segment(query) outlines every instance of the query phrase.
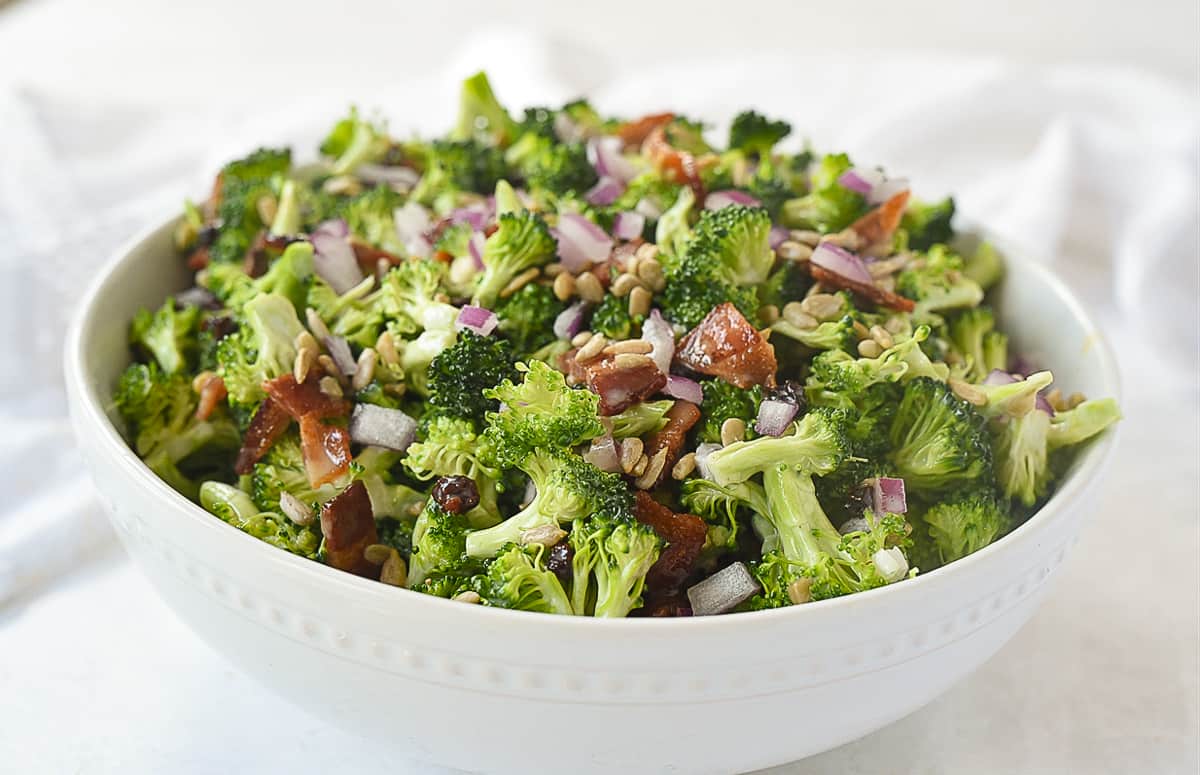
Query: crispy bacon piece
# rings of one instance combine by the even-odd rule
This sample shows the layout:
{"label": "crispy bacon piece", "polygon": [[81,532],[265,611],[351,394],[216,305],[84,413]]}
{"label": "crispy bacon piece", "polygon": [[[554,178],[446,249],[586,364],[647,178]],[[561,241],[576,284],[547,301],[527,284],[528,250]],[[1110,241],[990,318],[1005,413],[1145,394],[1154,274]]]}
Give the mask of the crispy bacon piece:
{"label": "crispy bacon piece", "polygon": [[667,449],[667,456],[658,478],[650,489],[659,485],[670,473],[678,459],[687,434],[699,419],[701,415],[700,409],[695,404],[678,399],[665,416],[667,421],[663,428],[646,438],[644,449],[646,455],[652,457],[663,449]]}
{"label": "crispy bacon piece", "polygon": [[622,141],[626,147],[641,145],[654,130],[665,126],[675,119],[674,113],[667,112],[647,115],[635,120],[626,122],[617,128],[616,134]]}
{"label": "crispy bacon piece", "polygon": [[866,283],[854,280],[833,272],[809,262],[808,265],[811,276],[824,287],[847,290],[877,305],[900,311],[911,312],[914,308],[914,302],[907,298],[881,288],[872,283]]}
{"label": "crispy bacon piece", "polygon": [[692,615],[690,604],[682,590],[666,595],[660,595],[647,592],[645,605],[634,615],[642,617],[657,618],[685,616]]}
{"label": "crispy bacon piece", "polygon": [[370,500],[366,487],[361,481],[355,481],[341,493],[324,504],[321,510],[320,523],[328,565],[366,578],[378,578],[379,569],[365,559],[364,553],[367,547],[379,541]]}
{"label": "crispy bacon piece", "polygon": [[698,201],[702,202],[704,198],[703,184],[700,178],[696,158],[690,153],[674,148],[667,139],[664,126],[658,126],[649,133],[642,145],[642,152],[654,167],[679,183],[687,185],[692,188]]}
{"label": "crispy bacon piece", "polygon": [[189,256],[186,263],[188,269],[194,271],[198,271],[207,267],[210,262],[210,251],[208,246],[195,249]]}
{"label": "crispy bacon piece", "polygon": [[638,521],[651,527],[666,544],[658,559],[648,572],[646,578],[647,588],[656,599],[677,592],[689,575],[706,539],[707,529],[703,520],[695,515],[676,513],[656,501],[644,490],[636,490],[635,515]]}
{"label": "crispy bacon piece", "polygon": [[652,360],[646,358],[633,366],[618,366],[616,356],[606,356],[584,365],[585,381],[589,388],[599,396],[600,414],[604,416],[614,415],[656,393],[665,386],[667,378]]}
{"label": "crispy bacon piece", "polygon": [[288,374],[263,383],[263,387],[267,394],[293,418],[298,420],[307,415],[312,415],[319,419],[348,415],[350,408],[350,403],[344,399],[332,397],[320,389],[318,377],[314,370],[310,370],[304,382],[298,384],[293,375]]}
{"label": "crispy bacon piece", "polygon": [[268,396],[260,405],[254,415],[244,436],[242,446],[235,461],[234,472],[240,475],[248,474],[276,440],[285,432],[292,419],[291,415]]}
{"label": "crispy bacon piece", "polygon": [[350,440],[347,430],[342,427],[325,424],[317,413],[304,415],[300,419],[300,430],[302,454],[309,481],[314,488],[333,481],[347,471],[351,460]]}
{"label": "crispy bacon piece", "polygon": [[857,235],[859,250],[867,251],[882,242],[890,242],[901,221],[910,195],[909,191],[905,190],[896,194],[871,211],[856,220],[848,228]]}
{"label": "crispy bacon piece", "polygon": [[355,237],[350,237],[350,243],[358,263],[365,272],[374,272],[380,259],[385,259],[391,266],[399,265],[405,262],[406,258],[397,255],[373,246]]}
{"label": "crispy bacon piece", "polygon": [[681,340],[675,355],[677,362],[698,373],[719,377],[742,389],[758,384],[769,388],[775,386],[778,367],[773,347],[746,319],[732,303],[726,302],[713,309],[702,322]]}
{"label": "crispy bacon piece", "polygon": [[214,374],[206,379],[199,391],[199,400],[195,415],[198,420],[207,420],[219,403],[227,397],[227,390],[222,378]]}

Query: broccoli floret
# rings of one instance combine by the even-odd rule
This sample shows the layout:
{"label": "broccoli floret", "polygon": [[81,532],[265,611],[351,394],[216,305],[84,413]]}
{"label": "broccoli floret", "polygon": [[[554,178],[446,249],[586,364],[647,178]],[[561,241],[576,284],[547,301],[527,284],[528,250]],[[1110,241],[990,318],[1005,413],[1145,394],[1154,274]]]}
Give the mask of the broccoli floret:
{"label": "broccoli floret", "polygon": [[940,202],[928,203],[910,200],[901,221],[901,228],[906,232],[909,248],[920,251],[927,251],[935,244],[949,244],[954,238],[952,222],[955,211],[955,203],[953,197],[948,197]]}
{"label": "broccoli floret", "polygon": [[1096,435],[1121,418],[1120,411],[1115,400],[1110,398],[1083,401],[1072,409],[1058,412],[1053,417],[1047,433],[1047,443],[1051,451],[1078,444]]}
{"label": "broccoli floret", "polygon": [[1053,380],[1053,375],[1047,371],[1033,374],[1023,380],[1006,384],[980,385],[975,387],[986,401],[976,409],[986,418],[991,419],[1009,417],[1021,417],[1034,410],[1038,393],[1049,387]]}
{"label": "broccoli floret", "polygon": [[268,225],[262,222],[257,205],[260,198],[275,195],[277,183],[291,167],[291,150],[262,148],[242,159],[228,163],[221,171],[217,212],[218,233],[209,250],[212,263],[241,262],[257,233]]}
{"label": "broccoli floret", "polygon": [[713,308],[730,301],[752,324],[756,319],[759,306],[756,288],[738,285],[729,275],[727,268],[714,252],[702,249],[692,250],[690,246],[681,256],[667,255],[662,257],[666,282],[664,291],[660,299],[664,314],[674,323],[690,330],[699,324]]}
{"label": "broccoli floret", "polygon": [[489,454],[486,440],[478,434],[471,420],[456,417],[436,416],[424,422],[423,439],[409,446],[403,465],[418,479],[423,481],[442,476],[466,476],[474,480],[479,496],[479,505],[467,515],[472,527],[486,527],[499,523],[498,492],[502,484],[499,470],[486,462]]}
{"label": "broccoli floret", "polygon": [[294,180],[287,180],[282,184],[275,215],[268,230],[272,235],[293,235],[301,233],[302,217],[300,195],[300,189]]}
{"label": "broccoli floret", "polygon": [[[412,549],[412,536],[415,525],[415,521],[403,519],[377,517],[376,526],[379,543],[394,548],[404,557],[410,557]],[[420,508],[423,508],[423,501]]]}
{"label": "broccoli floret", "polygon": [[527,356],[557,340],[552,325],[565,308],[565,304],[558,299],[550,287],[529,282],[513,295],[498,304],[495,311],[499,319],[498,331],[511,343],[513,349],[518,355]]}
{"label": "broccoli floret", "polygon": [[806,272],[799,263],[792,261],[787,261],[771,274],[759,290],[760,300],[763,305],[771,304],[782,310],[787,303],[802,300],[812,283]]}
{"label": "broccoli floret", "polygon": [[610,417],[611,429],[612,436],[617,439],[642,436],[646,434],[656,432],[666,425],[666,414],[675,403],[671,400],[638,402],[619,413]]}
{"label": "broccoli floret", "polygon": [[663,177],[659,172],[648,171],[635,176],[628,184],[625,190],[609,208],[612,213],[631,210],[650,211],[647,218],[648,226],[652,227],[659,218],[649,216],[655,213],[664,213],[678,201],[684,186],[674,181]]}
{"label": "broccoli floret", "polygon": [[463,141],[475,139],[483,139],[491,145],[504,146],[513,139],[516,127],[508,113],[496,98],[486,74],[481,71],[464,80],[461,88],[458,118],[455,126],[451,133],[451,139]]}
{"label": "broccoli floret", "polygon": [[208,511],[234,527],[280,549],[312,559],[316,558],[322,536],[314,527],[298,525],[275,511],[260,511],[250,495],[233,486],[215,481],[206,481],[199,489],[200,504]]}
{"label": "broccoli floret", "polygon": [[445,301],[440,301],[439,285],[445,275],[446,267],[442,262],[430,259],[407,261],[389,270],[380,281],[380,288],[377,294],[381,309],[391,328],[407,333],[423,330],[445,331],[452,329],[459,313],[457,308]]}
{"label": "broccoli floret", "polygon": [[219,298],[225,306],[239,314],[248,301],[264,294],[275,294],[288,298],[299,314],[306,305],[313,274],[313,249],[310,242],[293,242],[287,246],[280,257],[270,264],[266,272],[259,278],[250,278],[238,264],[213,264],[205,272],[205,286]]}
{"label": "broccoli floret", "polygon": [[586,146],[579,142],[560,143],[556,138],[549,138],[533,134],[526,134],[509,148],[505,156],[506,162],[517,171],[531,189],[541,189],[558,196],[584,192],[597,182],[597,175],[587,156]]}
{"label": "broccoli floret", "polygon": [[[311,283],[306,303],[327,326],[332,333],[361,348],[373,346],[384,327],[387,314],[381,292],[372,293],[375,278],[368,278],[339,296],[322,278],[314,277]],[[412,325],[408,318],[391,321],[397,332],[408,333]]]}
{"label": "broccoli floret", "polygon": [[765,209],[738,205],[732,205],[716,210],[707,210],[702,213],[695,227],[693,241],[688,250],[710,250],[715,252],[723,265],[728,269],[729,275],[737,285],[756,285],[766,281],[774,262],[774,254],[769,245],[770,217]]}
{"label": "broccoli floret", "polygon": [[575,522],[570,533],[570,543],[573,550],[572,567],[572,606],[578,614],[588,613],[599,618],[622,617],[641,606],[646,574],[658,558],[662,542],[650,527],[636,521],[627,509],[618,514],[595,515]]}
{"label": "broccoli floret", "polygon": [[193,500],[198,496],[198,479],[228,474],[230,454],[240,447],[240,436],[235,425],[221,412],[203,421],[194,418],[197,401],[188,379],[179,374],[168,374],[153,364],[132,364],[122,375],[115,394],[116,407],[125,423],[135,451],[152,471],[178,491]]}
{"label": "broccoli floret", "polygon": [[231,404],[252,405],[258,403],[265,395],[261,386],[263,382],[291,372],[296,355],[295,340],[304,329],[298,319],[292,303],[285,296],[269,293],[258,296],[246,303],[243,312],[245,323],[238,331],[223,338],[217,348],[218,371],[228,391]]}
{"label": "broccoli floret", "polygon": [[1002,260],[998,253],[990,243],[984,242],[979,245],[971,256],[964,261],[963,274],[984,289],[989,289],[1002,277],[1004,269]]}
{"label": "broccoli floret", "polygon": [[482,259],[485,268],[475,292],[473,303],[490,309],[495,305],[500,293],[513,278],[530,267],[540,266],[550,261],[556,253],[556,244],[544,220],[534,213],[525,211],[518,213],[505,213],[499,217],[496,231],[485,241]]}
{"label": "broccoli floret", "polygon": [[693,236],[690,224],[691,212],[696,203],[695,192],[689,187],[679,188],[676,198],[657,220],[655,231],[655,242],[659,248],[674,256],[681,256]]}
{"label": "broccoli floret", "polygon": [[927,252],[923,266],[907,268],[898,275],[896,289],[898,293],[916,302],[913,317],[919,320],[931,313],[951,309],[977,306],[983,299],[983,288],[963,273],[963,263],[961,258],[944,245],[935,245]]}
{"label": "broccoli floret", "polygon": [[363,163],[380,161],[387,152],[390,142],[382,126],[378,126],[360,117],[356,108],[352,107],[348,116],[339,121],[322,142],[319,149],[321,153],[333,159],[331,171],[334,175],[343,175],[352,173]]}
{"label": "broccoli floret", "polygon": [[753,110],[748,110],[737,115],[731,124],[729,136],[729,148],[740,150],[761,158],[769,155],[772,148],[791,133],[791,126],[788,122],[780,120],[772,120]]}
{"label": "broccoli floret", "polygon": [[821,322],[813,329],[802,329],[781,318],[770,326],[773,331],[797,342],[810,350],[838,350],[847,353],[856,350],[858,339],[854,325],[855,321],[852,315],[845,315],[838,320]]}
{"label": "broccoli floret", "polygon": [[763,396],[761,387],[756,385],[749,388],[740,388],[720,379],[701,380],[703,395],[701,407],[701,420],[698,424],[697,436],[700,442],[721,443],[721,427],[727,419],[735,418],[743,420],[746,424],[748,434],[753,437],[753,428]]}
{"label": "broccoli floret", "polygon": [[556,139],[557,135],[554,127],[556,112],[551,108],[540,106],[524,108],[523,117],[517,124],[517,136],[522,137],[528,135],[533,135],[549,139]]}
{"label": "broccoli floret", "polygon": [[966,556],[986,546],[1009,531],[1012,526],[1012,518],[1003,504],[990,492],[985,491],[965,494],[948,500],[939,500],[921,516],[942,564],[948,563]]}
{"label": "broccoli floret", "polygon": [[1000,341],[993,337],[989,340],[989,335],[997,333],[993,330],[995,325],[994,314],[989,307],[981,306],[962,311],[949,322],[949,336],[955,347],[966,361],[967,369],[964,376],[969,382],[982,382],[993,369],[1006,369],[1007,354],[1006,339],[999,333]]}
{"label": "broccoli floret", "polygon": [[636,319],[629,313],[627,300],[608,293],[592,313],[589,329],[594,332],[599,333],[615,341],[627,339],[633,336],[635,332],[635,326],[640,326],[642,320],[640,316]]}
{"label": "broccoli floret", "polygon": [[992,468],[992,456],[984,417],[952,392],[946,384],[930,378],[918,378],[907,384],[896,412],[889,436],[893,451],[891,458],[897,473],[912,491],[934,493],[962,487],[990,476]]}
{"label": "broccoli floret", "polygon": [[255,465],[250,480],[250,493],[260,511],[279,511],[281,493],[287,492],[296,497],[302,503],[316,510],[320,505],[338,494],[341,488],[332,483],[312,488],[304,463],[298,432],[293,430],[275,441],[261,461]]}
{"label": "broccoli floret", "polygon": [[534,452],[564,450],[600,436],[605,431],[598,414],[598,396],[590,391],[568,387],[562,374],[546,364],[536,361],[516,366],[524,375],[522,382],[505,381],[484,394],[489,398],[501,402],[505,408],[488,416],[488,427],[485,433],[495,459],[502,468],[518,467]]}
{"label": "broccoli floret", "polygon": [[396,255],[406,255],[408,251],[406,247],[400,240],[394,215],[395,210],[404,203],[405,197],[386,185],[381,184],[358,195],[344,205],[343,216],[351,232],[371,244]]}
{"label": "broccoli floret", "polygon": [[198,307],[187,307],[177,310],[173,299],[168,299],[156,313],[143,308],[136,314],[131,324],[130,339],[135,349],[154,358],[163,371],[167,374],[188,370],[190,365],[195,363],[199,348],[198,327],[200,312]]}
{"label": "broccoli floret", "polygon": [[842,350],[829,350],[818,355],[813,360],[805,391],[809,403],[816,406],[863,409],[861,400],[874,385],[894,383],[924,377],[943,381],[949,376],[946,365],[932,362],[920,347],[930,334],[929,326],[921,326],[908,338],[895,337],[900,340],[875,358],[855,358]]}
{"label": "broccoli floret", "polygon": [[469,533],[469,524],[465,516],[451,513],[442,508],[431,497],[415,522],[412,534],[412,548],[408,565],[408,588],[433,593],[442,590],[444,594],[452,594],[481,569],[480,565],[465,554],[466,540]]}
{"label": "broccoli floret", "polygon": [[789,200],[782,205],[780,217],[786,227],[804,229],[814,229],[825,233],[836,232],[848,226],[867,211],[867,202],[862,195],[841,185],[837,179],[853,165],[846,154],[825,155],[811,175],[810,192],[804,196]]}
{"label": "broccoli floret", "polygon": [[452,329],[429,329],[424,331],[415,339],[406,343],[400,358],[400,366],[404,373],[406,382],[418,395],[427,396],[429,392],[428,385],[429,370],[434,359],[457,341],[457,333]]}
{"label": "broccoli floret", "polygon": [[722,485],[744,481],[756,473],[781,462],[811,474],[823,475],[832,471],[842,462],[848,452],[847,434],[850,417],[848,413],[840,410],[816,409],[806,414],[797,421],[789,432],[777,437],[765,436],[749,441],[737,441],[713,452],[708,458],[707,464],[713,480]]}
{"label": "broccoli floret", "polygon": [[702,559],[711,559],[717,555],[737,550],[744,522],[767,512],[766,496],[761,485],[756,482],[746,481],[724,486],[703,478],[688,478],[681,487],[680,502],[687,511],[702,518],[707,526],[706,540],[701,555]]}
{"label": "broccoli floret", "polygon": [[507,341],[498,337],[477,335],[469,331],[463,331],[454,345],[441,352],[431,363],[428,372],[429,403],[432,412],[469,419],[481,425],[487,413],[496,411],[500,404],[494,399],[484,393],[507,380],[515,379],[518,375],[512,350]]}
{"label": "broccoli floret", "polygon": [[427,205],[432,204],[439,195],[450,192],[472,192],[478,194],[487,194],[493,191],[498,180],[502,179],[507,173],[503,152],[497,148],[471,140],[459,141],[435,141],[429,146],[427,163],[423,176],[411,193],[411,199]]}
{"label": "broccoli floret", "polygon": [[563,105],[559,112],[569,120],[574,129],[574,134],[583,137],[588,137],[603,132],[612,122],[606,122],[590,103],[585,99],[580,98],[569,102]]}
{"label": "broccoli floret", "polygon": [[568,596],[556,574],[546,569],[543,559],[544,547],[537,543],[526,546],[512,544],[506,547],[493,559],[487,562],[487,571],[475,576],[469,581],[470,588],[479,594],[482,604],[512,609],[566,615],[575,614]]}

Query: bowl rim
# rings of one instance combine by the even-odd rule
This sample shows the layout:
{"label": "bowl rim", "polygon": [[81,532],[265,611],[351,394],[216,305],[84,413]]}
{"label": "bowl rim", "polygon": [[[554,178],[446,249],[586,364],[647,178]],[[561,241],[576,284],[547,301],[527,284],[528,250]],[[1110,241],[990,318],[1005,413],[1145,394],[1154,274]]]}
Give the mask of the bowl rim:
{"label": "bowl rim", "polygon": [[[397,588],[344,572],[273,547],[216,518],[162,481],[138,458],[104,410],[109,398],[100,396],[86,368],[85,334],[98,316],[105,293],[121,266],[149,241],[173,229],[181,216],[175,214],[142,229],[120,245],[101,267],[78,302],[65,339],[63,366],[69,402],[78,413],[75,423],[78,443],[83,443],[82,424],[95,427],[100,444],[140,488],[172,506],[163,513],[177,513],[215,535],[256,545],[263,564],[274,564],[284,572],[297,572],[337,593],[360,595],[360,603],[386,608],[433,606],[429,615],[446,615],[456,604],[464,616],[493,617],[492,623],[521,622],[524,628],[541,627],[592,638],[612,634],[616,637],[706,633],[718,635],[743,625],[790,622],[795,617],[831,616],[855,607],[873,606],[878,600],[893,600],[897,606],[903,596],[919,597],[943,580],[984,564],[1000,553],[1016,553],[1018,547],[1038,542],[1039,534],[1092,485],[1116,446],[1119,425],[1109,428],[1082,452],[1069,476],[1042,507],[1008,535],[957,561],[898,583],[805,605],[717,616],[601,619],[585,616],[558,616],[477,605],[464,605],[404,588]],[[1090,354],[1097,359],[1108,396],[1121,400],[1119,370],[1107,339],[1066,284],[1025,246],[1016,247],[977,224],[970,224],[969,232],[996,245],[1009,272],[1013,266],[1045,283],[1086,335]]]}

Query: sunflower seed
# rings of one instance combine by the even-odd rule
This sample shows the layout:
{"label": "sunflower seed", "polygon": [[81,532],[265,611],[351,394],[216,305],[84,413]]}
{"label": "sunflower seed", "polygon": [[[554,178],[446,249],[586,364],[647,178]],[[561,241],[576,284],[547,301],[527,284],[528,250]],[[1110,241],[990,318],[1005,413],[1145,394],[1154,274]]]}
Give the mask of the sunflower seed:
{"label": "sunflower seed", "polygon": [[879,325],[874,325],[869,329],[870,337],[884,349],[889,349],[894,346],[894,340],[888,331],[883,327]]}
{"label": "sunflower seed", "polygon": [[373,379],[378,357],[377,352],[372,348],[368,347],[363,349],[357,361],[357,367],[354,375],[352,379],[352,388],[356,392],[365,388]]}
{"label": "sunflower seed", "polygon": [[819,243],[822,236],[819,232],[810,230],[793,230],[788,234],[791,240],[807,245],[810,247],[816,247]]}
{"label": "sunflower seed", "polygon": [[635,254],[637,258],[643,261],[656,260],[659,253],[659,249],[657,245],[653,243],[644,243],[636,250]]}
{"label": "sunflower seed", "polygon": [[340,398],[344,396],[342,388],[337,379],[330,376],[320,378],[319,385],[320,390],[327,395],[334,398]]}
{"label": "sunflower seed", "polygon": [[985,393],[976,387],[959,379],[951,378],[947,383],[951,390],[959,397],[965,401],[975,406],[984,406],[987,402],[987,398]]}
{"label": "sunflower seed", "polygon": [[293,377],[297,383],[303,383],[313,367],[317,362],[317,354],[316,349],[305,346],[299,349],[296,356],[293,367]]}
{"label": "sunflower seed", "polygon": [[391,550],[382,566],[379,581],[392,586],[401,587],[407,586],[407,567],[405,561],[395,549]]}
{"label": "sunflower seed", "polygon": [[575,360],[580,363],[586,363],[600,356],[604,348],[607,344],[607,340],[603,335],[595,334],[579,349],[575,356]]}
{"label": "sunflower seed", "polygon": [[581,331],[570,340],[570,345],[577,347],[581,347],[591,339],[593,335],[591,331]]}
{"label": "sunflower seed", "polygon": [[690,452],[680,458],[673,467],[671,473],[673,478],[677,480],[682,480],[687,478],[696,468],[696,456],[694,452]]}
{"label": "sunflower seed", "polygon": [[780,316],[780,309],[775,305],[768,304],[763,306],[758,309],[758,316],[765,323],[769,325],[777,321]]}
{"label": "sunflower seed", "polygon": [[391,547],[384,544],[371,544],[366,547],[364,551],[364,558],[373,565],[379,566],[383,565],[393,551],[396,551]]}
{"label": "sunflower seed", "polygon": [[618,297],[624,297],[630,294],[633,289],[640,286],[640,282],[635,275],[627,274],[622,274],[612,283],[611,290],[614,295]]}
{"label": "sunflower seed", "polygon": [[783,310],[783,317],[789,323],[803,330],[810,330],[816,328],[820,322],[815,317],[805,311],[802,303],[793,301],[786,304]]}
{"label": "sunflower seed", "polygon": [[788,586],[787,590],[788,596],[792,603],[797,605],[810,602],[812,598],[811,594],[812,580],[806,577],[801,577],[791,582]]}
{"label": "sunflower seed", "polygon": [[477,592],[470,590],[466,590],[454,596],[451,600],[471,604],[477,604],[481,602],[482,598]]}
{"label": "sunflower seed", "polygon": [[399,364],[399,355],[396,349],[393,338],[390,332],[384,331],[377,339],[375,348],[386,365],[395,366]]}
{"label": "sunflower seed", "polygon": [[644,317],[649,314],[650,309],[652,302],[652,293],[644,287],[638,286],[633,288],[629,295],[628,310],[631,316],[635,318]]}
{"label": "sunflower seed", "polygon": [[883,350],[879,343],[872,339],[866,339],[859,342],[857,348],[859,354],[865,358],[877,358],[882,354]]}
{"label": "sunflower seed", "polygon": [[644,443],[638,438],[629,438],[622,441],[620,445],[620,464],[622,469],[626,474],[631,473],[638,462],[643,456]]}
{"label": "sunflower seed", "polygon": [[727,446],[743,439],[745,435],[746,427],[745,421],[739,418],[732,417],[725,420],[722,424],[720,430],[720,436],[722,445]]}
{"label": "sunflower seed", "polygon": [[663,279],[663,273],[661,265],[657,260],[652,259],[642,260],[638,266],[636,272],[637,276],[648,286],[653,287]]}
{"label": "sunflower seed", "polygon": [[613,343],[604,348],[604,353],[614,355],[625,353],[642,354],[648,354],[653,350],[653,346],[648,342],[644,340],[625,340]]}
{"label": "sunflower seed", "polygon": [[543,525],[520,532],[520,543],[523,545],[538,544],[547,548],[556,545],[568,534],[556,524]]}
{"label": "sunflower seed", "polygon": [[513,295],[527,284],[537,278],[541,271],[539,267],[531,267],[513,278],[499,293],[500,298],[507,298]]}
{"label": "sunflower seed", "polygon": [[585,271],[575,278],[575,284],[576,292],[580,298],[586,301],[594,303],[598,303],[603,300],[605,293],[603,286],[595,275],[589,271]]}
{"label": "sunflower seed", "polygon": [[780,258],[790,261],[800,262],[808,260],[811,256],[814,248],[804,243],[792,240],[785,240],[776,248],[776,252]]}
{"label": "sunflower seed", "polygon": [[657,482],[664,469],[668,452],[668,448],[664,447],[651,457],[643,473],[639,475],[635,482],[635,486],[644,490],[649,489],[654,486]]}
{"label": "sunflower seed", "polygon": [[653,365],[654,361],[645,355],[630,353],[621,353],[614,357],[613,363],[616,368],[621,370],[641,368],[649,364]]}
{"label": "sunflower seed", "polygon": [[800,306],[803,311],[820,321],[827,321],[836,319],[841,316],[844,301],[839,297],[831,294],[817,293],[806,298],[800,302]]}
{"label": "sunflower seed", "polygon": [[554,278],[553,287],[553,291],[556,297],[561,301],[566,301],[574,295],[576,285],[574,276],[568,273],[561,273]]}

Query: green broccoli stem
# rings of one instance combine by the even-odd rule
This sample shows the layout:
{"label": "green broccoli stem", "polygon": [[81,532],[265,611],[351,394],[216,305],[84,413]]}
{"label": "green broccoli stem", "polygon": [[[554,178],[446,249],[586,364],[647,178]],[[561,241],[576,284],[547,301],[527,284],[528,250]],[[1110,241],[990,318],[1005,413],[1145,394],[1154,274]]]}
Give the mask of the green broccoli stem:
{"label": "green broccoli stem", "polygon": [[825,556],[835,556],[841,537],[819,505],[812,477],[785,465],[776,465],[763,471],[763,482],[768,508],[765,515],[778,534],[779,546],[787,559],[807,567],[819,564]]}
{"label": "green broccoli stem", "polygon": [[538,527],[557,524],[556,516],[544,512],[543,495],[539,487],[539,493],[527,506],[515,515],[501,523],[492,527],[471,532],[467,535],[466,550],[468,555],[475,558],[486,558],[495,556],[507,543],[522,543],[521,536],[525,531]]}

